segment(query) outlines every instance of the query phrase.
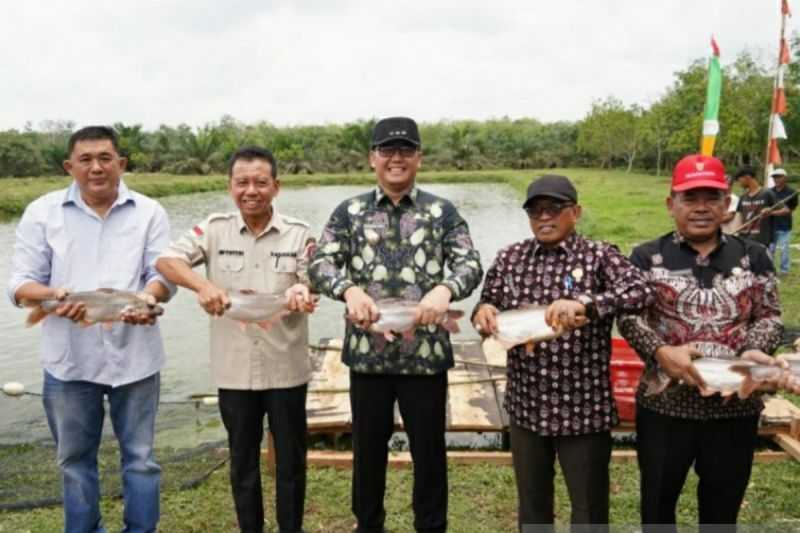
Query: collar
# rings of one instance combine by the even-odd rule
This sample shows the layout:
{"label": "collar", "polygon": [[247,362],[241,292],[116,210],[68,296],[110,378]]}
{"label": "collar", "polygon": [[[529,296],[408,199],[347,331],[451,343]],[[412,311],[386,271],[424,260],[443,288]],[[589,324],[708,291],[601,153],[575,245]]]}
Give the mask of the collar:
{"label": "collar", "polygon": [[[698,254],[699,252],[691,246],[688,240],[675,229],[672,234],[672,239],[673,243],[688,250],[694,254]],[[718,230],[718,242],[716,246],[708,255],[709,256],[716,254],[722,247],[728,243],[728,238],[726,234],[720,230]]]}
{"label": "collar", "polygon": [[565,253],[569,257],[573,256],[575,247],[579,238],[577,232],[573,231],[569,236],[561,241],[553,248],[546,248],[535,238],[533,239],[534,243],[533,248],[533,254],[536,255],[541,251],[542,253],[546,253],[550,251],[561,252]]}
{"label": "collar", "polygon": [[[278,212],[274,205],[272,208],[272,214],[270,220],[265,228],[257,235],[254,236],[258,238],[274,229],[276,231],[280,234],[284,232],[287,228],[287,226],[282,216]],[[243,218],[240,212],[236,212],[236,218],[238,227],[240,234],[244,233],[245,231],[249,232],[250,230]]]}
{"label": "collar", "polygon": [[[406,201],[410,202],[414,207],[417,204],[418,190],[415,183],[407,194],[403,196],[398,203],[399,205]],[[384,201],[391,203],[391,201],[380,186],[376,186],[375,191],[375,201],[376,205],[380,205]]]}
{"label": "collar", "polygon": [[[79,186],[74,179],[65,193],[62,205],[73,204],[85,210],[90,210],[81,196]],[[116,207],[130,202],[135,205],[135,199],[130,190],[127,186],[124,180],[120,179],[117,197],[109,210],[109,212]]]}

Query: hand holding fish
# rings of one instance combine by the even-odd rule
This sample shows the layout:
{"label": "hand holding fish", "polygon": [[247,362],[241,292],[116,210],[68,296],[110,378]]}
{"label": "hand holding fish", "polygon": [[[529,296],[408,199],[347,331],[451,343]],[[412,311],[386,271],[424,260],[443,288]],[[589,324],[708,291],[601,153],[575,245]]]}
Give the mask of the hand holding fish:
{"label": "hand holding fish", "polygon": [[741,359],[751,361],[759,365],[767,367],[777,367],[776,371],[769,374],[762,372],[758,375],[751,373],[746,373],[744,382],[742,386],[742,391],[751,391],[759,389],[771,390],[778,389],[782,389],[796,394],[800,393],[800,376],[793,372],[791,366],[789,359],[783,355],[772,357],[758,350],[747,350],[741,354]]}
{"label": "hand holding fish", "polygon": [[287,305],[289,311],[311,313],[315,311],[320,296],[311,294],[309,288],[305,285],[298,283],[286,290],[285,294]]}
{"label": "hand holding fish", "polygon": [[680,380],[689,385],[697,386],[701,388],[705,387],[705,383],[701,375],[691,362],[698,357],[702,357],[702,353],[692,346],[686,344],[678,346],[663,345],[656,350],[655,357],[660,367],[669,377]]}
{"label": "hand holding fish", "polygon": [[499,310],[491,304],[482,304],[478,309],[473,318],[473,323],[476,330],[484,337],[497,334],[498,330],[497,317]]}
{"label": "hand holding fish", "polygon": [[351,286],[344,293],[344,297],[347,309],[347,315],[355,324],[364,329],[368,329],[370,325],[379,319],[379,310],[373,299],[358,286]]}
{"label": "hand holding fish", "polygon": [[136,296],[144,302],[148,307],[140,309],[133,308],[127,309],[121,313],[120,320],[131,325],[153,325],[156,321],[156,315],[147,311],[151,308],[157,305],[157,301],[154,295],[144,291],[143,291],[136,294]]}
{"label": "hand holding fish", "polygon": [[210,282],[205,282],[197,292],[198,302],[209,315],[216,316],[222,316],[227,308],[231,305],[230,299],[225,291]]}
{"label": "hand holding fish", "polygon": [[562,330],[566,331],[576,329],[582,327],[588,322],[585,305],[579,301],[566,299],[560,299],[551,303],[547,308],[545,315],[545,320],[548,325],[557,330]]}
{"label": "hand holding fish", "polygon": [[452,295],[450,289],[443,285],[437,285],[426,294],[420,301],[418,307],[417,324],[425,326],[432,324],[440,324],[444,321]]}
{"label": "hand holding fish", "polygon": [[55,315],[71,320],[78,323],[83,321],[86,314],[86,307],[84,303],[80,301],[65,301],[66,297],[70,294],[69,290],[64,288],[56,288],[53,292],[53,298],[61,303],[54,311]]}

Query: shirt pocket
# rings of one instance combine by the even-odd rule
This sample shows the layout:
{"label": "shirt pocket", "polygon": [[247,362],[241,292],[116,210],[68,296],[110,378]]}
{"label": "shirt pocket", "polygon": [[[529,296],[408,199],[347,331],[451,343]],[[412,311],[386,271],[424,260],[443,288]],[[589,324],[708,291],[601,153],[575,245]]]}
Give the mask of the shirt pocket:
{"label": "shirt pocket", "polygon": [[222,272],[231,274],[236,273],[240,273],[244,267],[244,256],[236,254],[225,254],[220,257],[219,264],[219,268]]}
{"label": "shirt pocket", "polygon": [[[297,267],[298,269],[298,261],[296,256],[285,255],[279,255],[275,256],[271,255],[266,258],[269,266],[270,284],[274,292],[281,292],[298,282]],[[282,254],[282,252],[275,253]]]}

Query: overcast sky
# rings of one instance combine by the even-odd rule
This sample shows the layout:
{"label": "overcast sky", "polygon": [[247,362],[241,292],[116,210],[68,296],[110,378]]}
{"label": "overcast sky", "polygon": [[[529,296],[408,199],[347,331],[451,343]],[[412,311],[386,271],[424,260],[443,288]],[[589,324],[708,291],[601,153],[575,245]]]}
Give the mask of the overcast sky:
{"label": "overcast sky", "polygon": [[575,120],[585,116],[593,100],[613,94],[627,103],[647,104],[658,98],[673,81],[673,72],[710,53],[709,34],[715,33],[726,65],[746,46],[766,59],[776,56],[780,0],[439,0],[396,2],[377,0],[220,0],[126,1],[72,0],[62,2],[25,0],[5,10],[0,20],[0,129],[22,128],[28,120],[36,126],[46,119],[69,119],[79,123],[140,123],[150,130],[161,124],[199,126],[228,114],[247,124],[263,120],[279,125],[334,123],[403,113],[421,120],[535,117],[543,121]]}

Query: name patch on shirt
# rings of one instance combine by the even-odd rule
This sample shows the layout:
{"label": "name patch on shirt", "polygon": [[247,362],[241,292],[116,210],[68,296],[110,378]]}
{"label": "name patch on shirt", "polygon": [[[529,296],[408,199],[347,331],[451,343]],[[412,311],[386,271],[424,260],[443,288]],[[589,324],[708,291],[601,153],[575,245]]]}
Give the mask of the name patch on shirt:
{"label": "name patch on shirt", "polygon": [[244,252],[240,250],[227,250],[221,249],[218,251],[219,255],[241,256],[245,255],[244,254]]}

